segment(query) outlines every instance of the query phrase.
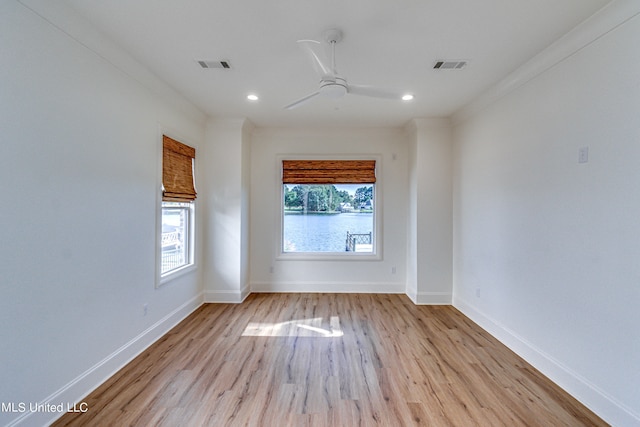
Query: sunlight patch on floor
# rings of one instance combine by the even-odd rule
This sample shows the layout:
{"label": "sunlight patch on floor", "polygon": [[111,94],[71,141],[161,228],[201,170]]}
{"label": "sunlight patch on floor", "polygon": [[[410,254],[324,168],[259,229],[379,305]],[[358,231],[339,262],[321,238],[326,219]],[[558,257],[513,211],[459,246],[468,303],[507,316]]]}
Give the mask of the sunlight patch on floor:
{"label": "sunlight patch on floor", "polygon": [[260,322],[249,322],[241,336],[260,336],[283,337],[290,337],[294,336],[303,337],[311,337],[332,338],[344,336],[344,334],[340,327],[339,316],[331,316],[327,327],[322,318],[300,319],[276,323]]}

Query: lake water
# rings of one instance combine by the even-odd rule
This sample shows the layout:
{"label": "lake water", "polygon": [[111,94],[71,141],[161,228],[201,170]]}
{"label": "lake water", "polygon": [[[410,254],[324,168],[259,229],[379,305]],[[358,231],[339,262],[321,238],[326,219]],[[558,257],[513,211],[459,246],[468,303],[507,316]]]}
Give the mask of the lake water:
{"label": "lake water", "polygon": [[344,252],[347,232],[358,234],[365,234],[373,231],[373,213],[357,213],[326,214],[284,214],[284,252]]}

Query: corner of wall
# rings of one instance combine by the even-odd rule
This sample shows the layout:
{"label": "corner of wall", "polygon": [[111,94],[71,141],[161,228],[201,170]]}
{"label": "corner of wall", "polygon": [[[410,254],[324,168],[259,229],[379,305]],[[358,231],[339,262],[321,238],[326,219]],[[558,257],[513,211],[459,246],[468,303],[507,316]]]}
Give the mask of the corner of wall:
{"label": "corner of wall", "polygon": [[418,304],[451,304],[451,297],[453,286],[453,272],[452,191],[452,160],[451,123],[448,118],[414,118],[405,127],[409,139],[411,159],[409,166],[409,200],[407,252],[407,293],[412,300]]}
{"label": "corner of wall", "polygon": [[206,168],[201,186],[206,205],[204,223],[204,247],[202,256],[205,266],[203,276],[205,300],[209,302],[240,302],[248,295],[249,253],[250,155],[251,133],[255,127],[248,119],[238,118],[232,119],[210,118],[207,122],[203,160],[201,164]]}

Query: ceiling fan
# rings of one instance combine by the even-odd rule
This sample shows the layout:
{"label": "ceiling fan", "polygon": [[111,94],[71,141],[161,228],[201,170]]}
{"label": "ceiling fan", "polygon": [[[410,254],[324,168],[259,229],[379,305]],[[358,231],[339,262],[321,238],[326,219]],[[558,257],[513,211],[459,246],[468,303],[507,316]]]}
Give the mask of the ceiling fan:
{"label": "ceiling fan", "polygon": [[358,85],[348,83],[346,79],[338,74],[335,63],[335,47],[338,42],[342,40],[343,34],[339,29],[330,29],[323,32],[324,40],[331,45],[331,54],[330,63],[324,59],[324,55],[319,52],[321,47],[321,42],[313,40],[299,40],[298,43],[307,53],[310,57],[315,68],[320,78],[319,86],[318,90],[299,99],[291,103],[284,107],[286,109],[292,109],[300,106],[308,102],[319,95],[331,98],[339,98],[347,94],[366,96],[380,98],[409,100],[413,97],[405,98],[400,94],[370,86]]}

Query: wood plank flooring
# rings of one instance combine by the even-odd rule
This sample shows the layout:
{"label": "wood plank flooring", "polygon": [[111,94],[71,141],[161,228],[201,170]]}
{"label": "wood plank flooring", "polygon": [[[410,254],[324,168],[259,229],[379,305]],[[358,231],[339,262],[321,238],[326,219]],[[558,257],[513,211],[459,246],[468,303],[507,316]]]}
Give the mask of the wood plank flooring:
{"label": "wood plank flooring", "polygon": [[88,413],[66,413],[54,426],[409,426],[605,426],[603,421],[451,306],[415,306],[405,295],[339,294],[251,294],[243,304],[205,304],[87,397]]}

